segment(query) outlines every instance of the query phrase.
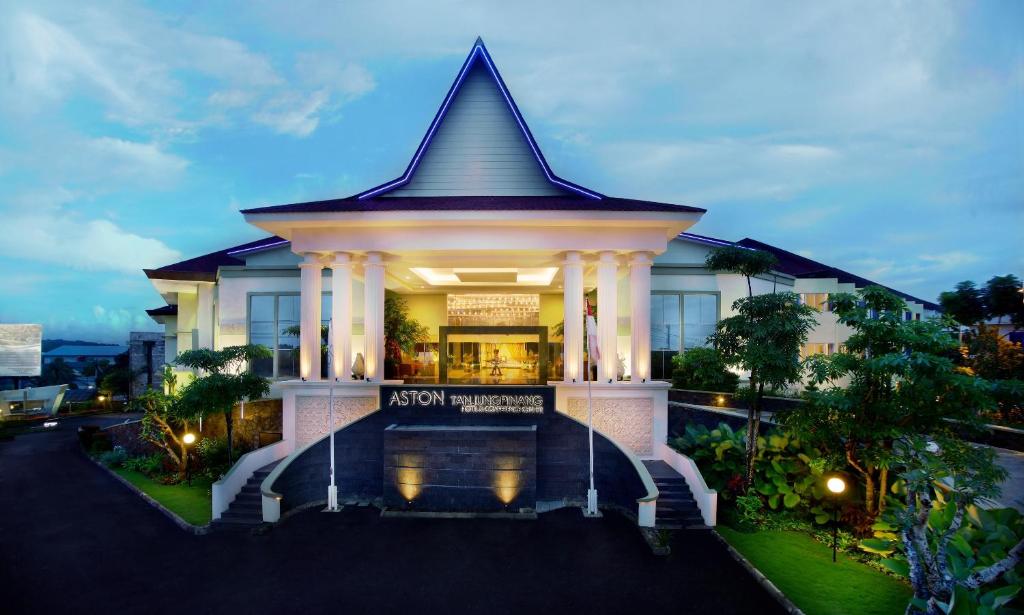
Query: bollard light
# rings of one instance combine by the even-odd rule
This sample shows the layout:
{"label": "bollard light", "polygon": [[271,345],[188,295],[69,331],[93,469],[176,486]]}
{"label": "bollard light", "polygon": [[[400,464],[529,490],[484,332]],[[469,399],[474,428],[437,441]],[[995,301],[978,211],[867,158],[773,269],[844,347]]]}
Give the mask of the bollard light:
{"label": "bollard light", "polygon": [[186,445],[190,445],[194,443],[196,439],[196,435],[190,432],[184,435],[183,440]]}
{"label": "bollard light", "polygon": [[838,534],[839,513],[838,498],[846,489],[846,482],[842,476],[834,475],[827,479],[826,483],[826,487],[833,497],[834,514],[833,525],[833,563],[835,563],[837,558]]}
{"label": "bollard light", "polygon": [[191,452],[188,447],[192,445],[196,440],[196,436],[193,432],[188,432],[183,436],[182,440],[186,447],[185,458],[187,485],[191,488]]}

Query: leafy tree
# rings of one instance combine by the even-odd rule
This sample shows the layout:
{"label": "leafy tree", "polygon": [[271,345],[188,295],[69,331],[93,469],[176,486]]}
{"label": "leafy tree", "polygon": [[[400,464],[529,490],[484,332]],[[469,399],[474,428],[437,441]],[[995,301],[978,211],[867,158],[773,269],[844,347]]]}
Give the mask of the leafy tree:
{"label": "leafy tree", "polygon": [[1013,343],[998,334],[998,328],[979,324],[976,331],[966,336],[966,351],[965,364],[972,374],[991,380],[1024,379],[1024,351],[1019,344]]}
{"label": "leafy tree", "polygon": [[269,392],[269,381],[243,368],[254,360],[271,357],[270,351],[262,345],[248,345],[227,347],[222,350],[201,349],[184,351],[177,356],[176,363],[199,371],[200,375],[183,387],[179,395],[180,416],[188,420],[217,413],[224,414],[227,433],[229,465],[232,461],[233,443],[233,428],[232,411],[235,404],[244,399],[260,399]]}
{"label": "leafy tree", "polygon": [[724,363],[750,372],[749,389],[750,401],[748,411],[744,489],[753,485],[758,434],[765,387],[778,390],[800,379],[801,373],[799,350],[816,323],[817,310],[801,303],[798,295],[788,292],[751,296],[735,301],[732,307],[736,315],[718,321],[715,332],[709,339],[720,352]]}
{"label": "leafy tree", "polygon": [[103,377],[111,367],[111,362],[107,359],[92,359],[84,364],[81,371],[83,376],[92,377],[97,388],[100,388]]}
{"label": "leafy tree", "polygon": [[940,293],[939,302],[945,314],[951,317],[962,326],[971,327],[985,320],[987,313],[983,292],[977,288],[973,281],[962,281],[956,285],[955,290]]}
{"label": "leafy tree", "polygon": [[162,450],[178,469],[179,475],[184,475],[188,468],[188,452],[182,436],[188,431],[188,419],[182,415],[183,408],[174,396],[165,394],[161,391],[151,389],[144,392],[132,402],[133,409],[143,412],[139,437]]}
{"label": "leafy tree", "polygon": [[751,278],[768,273],[778,262],[774,255],[766,252],[744,248],[734,245],[725,247],[713,249],[706,258],[706,267],[712,270],[722,270],[740,274],[746,277],[748,289],[748,298],[753,296]]}
{"label": "leafy tree", "polygon": [[406,301],[400,296],[389,291],[385,297],[384,312],[385,360],[393,365],[401,363],[402,352],[411,353],[416,343],[428,339],[428,330],[417,321],[408,317],[408,307]]}
{"label": "leafy tree", "polygon": [[38,380],[38,386],[45,386],[74,383],[75,378],[75,370],[61,358],[57,358],[43,367],[41,374]]}
{"label": "leafy tree", "polygon": [[983,293],[987,315],[998,319],[1001,324],[1003,317],[1009,316],[1014,325],[1024,325],[1024,302],[1021,295],[1022,282],[1017,276],[1010,274],[1002,276],[994,276],[986,283]]}
{"label": "leafy tree", "polygon": [[673,356],[672,360],[675,368],[673,372],[673,388],[723,392],[735,392],[739,378],[734,372],[729,371],[723,358],[716,348],[693,348],[684,353]]}
{"label": "leafy tree", "polygon": [[932,321],[905,321],[902,317],[905,307],[903,300],[880,286],[869,286],[856,295],[841,293],[829,298],[840,323],[855,330],[846,343],[846,352],[808,357],[805,364],[811,376],[811,388],[805,394],[806,402],[781,416],[781,420],[799,437],[807,440],[831,456],[833,464],[845,463],[856,472],[865,487],[865,511],[872,516],[885,508],[894,441],[905,435],[937,432],[949,428],[945,418],[957,419],[968,427],[979,424],[979,411],[990,406],[989,385],[984,381],[962,373],[947,354],[956,344],[941,323]]}
{"label": "leafy tree", "polygon": [[[863,549],[883,554],[900,553],[906,558],[884,560],[889,567],[909,576],[915,594],[906,612],[933,615],[951,613],[995,613],[1021,590],[1021,577],[1016,568],[1024,551],[1024,520],[1012,509],[982,511],[977,506],[978,499],[998,496],[1000,484],[1007,472],[995,464],[995,452],[987,447],[978,447],[954,438],[941,437],[934,441],[915,434],[899,440],[894,448],[893,461],[900,470],[902,502],[896,502],[875,527],[878,538],[864,541]],[[1003,587],[986,589],[1001,580]]]}

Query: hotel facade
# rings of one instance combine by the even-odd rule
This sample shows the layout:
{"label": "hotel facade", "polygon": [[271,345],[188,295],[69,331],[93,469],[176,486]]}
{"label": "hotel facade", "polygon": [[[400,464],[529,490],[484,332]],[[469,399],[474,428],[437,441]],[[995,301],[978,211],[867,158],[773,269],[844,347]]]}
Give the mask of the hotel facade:
{"label": "hotel facade", "polygon": [[[735,300],[747,294],[746,278],[704,267],[709,250],[734,243],[689,232],[707,212],[696,207],[607,196],[557,176],[548,163],[481,40],[476,42],[402,175],[351,197],[244,210],[245,220],[269,234],[263,239],[145,272],[167,304],[148,313],[164,327],[167,364],[182,350],[264,344],[273,357],[248,368],[272,379],[283,408],[281,441],[248,454],[214,488],[214,518],[229,515],[254,477],[259,478],[258,511],[265,522],[326,497],[329,420],[332,399],[340,498],[380,500],[388,510],[530,512],[579,503],[587,490],[587,411],[593,409],[596,478],[602,505],[613,505],[650,527],[672,503],[656,479],[665,462],[685,484],[704,524],[714,525],[715,500],[691,462],[666,446],[671,356],[702,345]],[[775,271],[753,280],[753,292],[794,291],[823,311],[805,349],[806,354],[838,351],[849,334],[825,308],[828,294],[861,288],[871,281],[751,239],[735,245],[774,252],[780,261]],[[411,352],[386,352],[384,315],[387,296],[399,297],[428,334]],[[584,302],[595,305],[602,353],[584,353]],[[938,307],[906,295],[908,318],[928,318]],[[330,321],[330,340],[320,335]]]}

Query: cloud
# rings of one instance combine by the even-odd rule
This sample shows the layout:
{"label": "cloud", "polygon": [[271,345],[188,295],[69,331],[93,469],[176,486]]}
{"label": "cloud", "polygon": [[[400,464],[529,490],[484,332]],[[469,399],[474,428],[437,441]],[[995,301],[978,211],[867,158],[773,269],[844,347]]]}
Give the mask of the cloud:
{"label": "cloud", "polygon": [[55,264],[78,270],[107,270],[137,273],[140,269],[161,266],[181,259],[181,254],[159,240],[142,236],[124,229],[106,218],[91,219],[76,213],[69,207],[76,199],[76,193],[61,187],[33,194],[23,194],[12,201],[18,207],[5,218],[5,239],[0,244],[0,255],[8,258]]}
{"label": "cloud", "polygon": [[329,96],[326,90],[320,90],[306,97],[298,94],[285,94],[270,101],[260,111],[253,115],[253,121],[268,126],[277,133],[300,137],[306,137],[313,133],[319,124],[319,113],[328,101]]}
{"label": "cloud", "polygon": [[94,165],[100,165],[108,172],[110,177],[132,180],[149,184],[163,184],[171,182],[183,173],[190,164],[186,159],[161,150],[155,143],[143,143],[108,137],[102,137],[88,141],[87,147],[89,151],[86,155]]}

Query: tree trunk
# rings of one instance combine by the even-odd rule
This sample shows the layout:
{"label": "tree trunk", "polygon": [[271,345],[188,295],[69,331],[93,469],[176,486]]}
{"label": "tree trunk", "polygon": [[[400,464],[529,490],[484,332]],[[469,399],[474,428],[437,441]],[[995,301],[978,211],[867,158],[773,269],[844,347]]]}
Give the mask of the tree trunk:
{"label": "tree trunk", "polygon": [[758,383],[756,393],[751,401],[751,406],[748,412],[746,463],[744,482],[744,493],[754,486],[755,476],[755,460],[757,449],[757,439],[759,432],[761,406],[763,393],[763,383]]}
{"label": "tree trunk", "polygon": [[888,487],[888,468],[882,468],[880,472],[880,482],[878,495],[877,510],[880,515],[886,508],[886,502]]}
{"label": "tree trunk", "polygon": [[228,455],[228,466],[230,467],[233,463],[233,425],[232,408],[224,413],[225,418],[227,439]]}

